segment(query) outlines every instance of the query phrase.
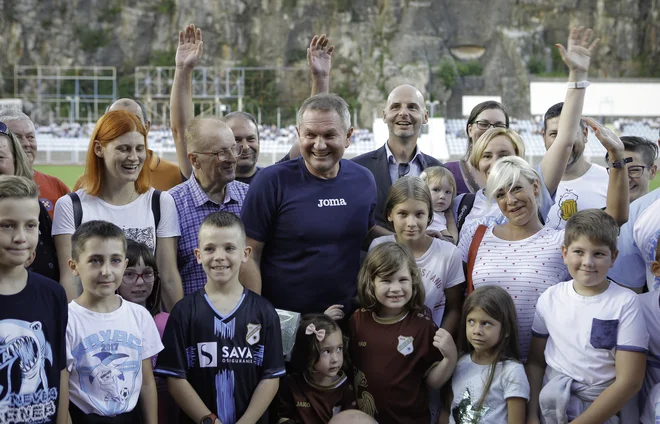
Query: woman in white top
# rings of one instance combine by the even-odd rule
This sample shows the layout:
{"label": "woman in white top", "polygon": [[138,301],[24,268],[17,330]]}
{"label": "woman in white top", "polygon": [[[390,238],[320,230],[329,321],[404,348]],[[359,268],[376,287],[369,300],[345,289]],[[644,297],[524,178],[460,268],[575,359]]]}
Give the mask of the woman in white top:
{"label": "woman in white top", "polygon": [[[128,239],[145,243],[154,251],[158,264],[163,290],[163,300],[167,310],[171,310],[175,303],[184,296],[176,262],[177,241],[180,234],[177,214],[173,199],[167,192],[160,193],[160,220],[157,228],[152,206],[154,190],[151,186],[149,166],[144,166],[147,153],[146,129],[136,115],[126,111],[113,111],[105,114],[98,121],[91,138],[87,156],[83,187],[75,193],[79,199],[82,212],[81,223],[93,220],[104,220],[114,223],[123,229]],[[72,196],[64,196],[56,202],[52,233],[54,237],[60,269],[60,282],[66,290],[69,301],[78,297],[80,288],[77,277],[73,275],[68,265],[71,255],[71,237],[76,228],[74,202]]]}

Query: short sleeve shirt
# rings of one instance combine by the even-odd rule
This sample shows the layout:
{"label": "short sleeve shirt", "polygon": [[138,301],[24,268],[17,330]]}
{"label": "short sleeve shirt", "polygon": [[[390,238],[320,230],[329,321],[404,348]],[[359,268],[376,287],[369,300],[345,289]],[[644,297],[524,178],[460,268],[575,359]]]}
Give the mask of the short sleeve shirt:
{"label": "short sleeve shirt", "polygon": [[12,295],[0,295],[0,423],[56,423],[60,392],[60,373],[66,366],[66,352],[65,335],[68,316],[66,295],[63,288],[56,282],[37,274],[29,272],[24,290]]}
{"label": "short sleeve shirt", "polygon": [[262,294],[277,308],[303,313],[322,312],[332,304],[348,304],[357,292],[356,279],[359,269],[360,252],[367,233],[375,223],[374,213],[376,201],[376,189],[374,177],[369,170],[351,161],[341,160],[339,173],[335,178],[326,180],[315,177],[307,170],[304,160],[300,158],[271,166],[261,170],[251,183],[241,216],[245,225],[247,237],[264,244],[261,260]]}
{"label": "short sleeve shirt", "polygon": [[350,320],[350,353],[353,364],[358,406],[364,412],[372,416],[381,424],[428,424],[430,420],[428,389],[424,381],[429,372],[442,358],[441,353],[432,344],[437,327],[430,318],[420,312],[409,312],[405,316],[388,320],[379,319],[371,312],[361,308],[355,312]]}
{"label": "short sleeve shirt", "polygon": [[94,413],[103,416],[112,416],[129,412],[135,408],[139,397],[142,384],[142,361],[150,358],[160,352],[163,348],[154,320],[144,307],[120,298],[122,303],[117,310],[109,313],[100,313],[89,310],[72,301],[69,305],[69,320],[67,328],[67,368],[69,372],[70,401],[86,414]]}
{"label": "short sleeve shirt", "polygon": [[181,184],[170,190],[175,203],[179,219],[179,230],[181,235],[178,242],[177,263],[182,281],[185,295],[193,293],[203,287],[207,280],[206,276],[201,265],[197,263],[193,250],[198,247],[198,232],[205,217],[213,212],[224,211],[240,215],[249,186],[241,182],[233,181],[226,185],[224,202],[220,205],[210,199],[193,176]]}
{"label": "short sleeve shirt", "polygon": [[615,355],[617,350],[639,352],[647,352],[649,338],[637,294],[612,282],[602,294],[587,297],[579,295],[574,289],[572,280],[550,287],[539,299],[532,329],[534,336],[548,338],[544,355],[547,365],[576,381],[592,386],[600,385],[615,379]]}
{"label": "short sleeve shirt", "polygon": [[450,424],[472,424],[475,417],[479,416],[478,424],[500,424],[508,422],[507,398],[522,398],[529,401],[530,393],[530,388],[524,368],[521,363],[509,360],[498,363],[490,386],[481,408],[477,408],[490,374],[490,365],[481,365],[474,363],[469,354],[463,356],[458,362],[452,378],[452,386],[453,398],[451,407]]}
{"label": "short sleeve shirt", "polygon": [[660,288],[660,278],[653,276],[650,272],[650,264],[654,259],[655,246],[660,235],[660,221],[658,217],[660,208],[660,189],[657,189],[631,203],[628,222],[621,227],[617,245],[619,254],[608,276],[621,285],[633,288],[641,288],[646,284],[650,292]]}
{"label": "short sleeve shirt", "polygon": [[[80,199],[83,213],[82,218],[82,223],[94,220],[102,220],[111,222],[123,230],[127,239],[146,244],[154,252],[157,238],[175,237],[180,236],[178,218],[172,195],[163,191],[160,196],[160,207],[161,217],[158,228],[155,230],[155,220],[150,203],[155,189],[151,188],[129,204],[119,206],[110,204],[95,196],[88,195],[84,189],[76,191]],[[75,226],[72,200],[68,195],[58,199],[56,206],[52,232],[53,236],[66,234],[71,235],[75,232]]]}
{"label": "short sleeve shirt", "polygon": [[579,211],[592,208],[602,209],[606,206],[606,202],[609,179],[607,171],[604,167],[595,164],[591,164],[591,166],[585,174],[578,178],[572,180],[560,181],[555,198],[557,201],[553,205],[549,212],[545,221],[546,225],[555,229],[564,229],[568,220]]}
{"label": "short sleeve shirt", "polygon": [[329,386],[321,386],[308,379],[305,375],[297,374],[284,378],[281,382],[277,400],[278,418],[278,423],[285,424],[296,424],[300,423],[311,424],[324,424],[330,421],[333,416],[344,410],[357,408],[354,390],[346,375],[340,372],[338,380]]}
{"label": "short sleeve shirt", "polygon": [[[246,289],[234,310],[224,316],[217,311],[203,288],[178,302],[173,309],[168,320],[163,337],[165,349],[158,357],[155,373],[160,376],[183,379],[188,381],[209,410],[216,414],[223,424],[235,424],[246,411],[255,390],[261,380],[284,377],[285,373],[279,318],[275,310],[269,302],[260,296]],[[183,412],[180,418],[180,423],[194,423]],[[257,423],[265,424],[269,421],[266,413]]]}
{"label": "short sleeve shirt", "polygon": [[35,182],[38,186],[40,191],[39,200],[44,206],[48,212],[52,220],[53,218],[55,205],[59,198],[70,192],[69,188],[60,180],[54,176],[47,175],[35,170],[33,176]]}

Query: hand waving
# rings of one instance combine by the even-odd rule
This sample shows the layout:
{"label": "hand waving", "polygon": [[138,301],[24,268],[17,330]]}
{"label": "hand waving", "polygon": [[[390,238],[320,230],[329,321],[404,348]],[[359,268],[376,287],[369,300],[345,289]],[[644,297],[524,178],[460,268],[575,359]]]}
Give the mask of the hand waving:
{"label": "hand waving", "polygon": [[179,32],[179,42],[176,54],[176,67],[181,68],[183,67],[193,69],[199,62],[203,52],[202,29],[196,28],[194,24],[189,24],[184,30]]}
{"label": "hand waving", "polygon": [[556,45],[564,62],[569,67],[570,71],[582,73],[587,73],[589,68],[591,58],[599,41],[598,37],[591,42],[592,30],[584,27],[571,28],[566,49],[561,43]]}
{"label": "hand waving", "polygon": [[307,50],[307,63],[310,70],[313,75],[327,77],[329,74],[331,67],[331,56],[334,50],[334,46],[329,44],[329,37],[328,39],[324,33],[320,37],[316,35],[313,37]]}
{"label": "hand waving", "polygon": [[623,158],[625,148],[623,143],[617,135],[610,130],[591,118],[582,118],[594,132],[597,138],[606,149],[611,157],[610,160],[617,160],[614,158]]}

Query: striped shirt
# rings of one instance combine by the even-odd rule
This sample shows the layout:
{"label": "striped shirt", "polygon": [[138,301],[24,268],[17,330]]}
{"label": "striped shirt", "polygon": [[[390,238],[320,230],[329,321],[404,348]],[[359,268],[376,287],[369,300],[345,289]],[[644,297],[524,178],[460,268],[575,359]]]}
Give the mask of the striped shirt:
{"label": "striped shirt", "polygon": [[[477,254],[472,276],[475,289],[490,284],[495,284],[505,289],[511,296],[516,308],[518,323],[518,333],[521,351],[521,359],[526,360],[531,340],[531,330],[538,298],[549,287],[571,278],[562,258],[561,248],[565,231],[545,227],[531,237],[516,241],[503,240],[493,235],[491,226],[485,233]],[[458,246],[464,262],[467,262],[469,248],[478,224],[464,228],[465,234]]]}
{"label": "striped shirt", "polygon": [[193,177],[171,189],[169,192],[174,199],[179,218],[179,223],[181,234],[178,244],[177,263],[182,281],[185,295],[195,292],[204,286],[207,279],[202,267],[197,262],[194,255],[194,250],[198,244],[198,232],[204,218],[212,212],[225,211],[240,215],[244,201],[249,185],[240,182],[234,181],[227,184],[223,204],[219,205],[210,199],[198,184],[197,180]]}

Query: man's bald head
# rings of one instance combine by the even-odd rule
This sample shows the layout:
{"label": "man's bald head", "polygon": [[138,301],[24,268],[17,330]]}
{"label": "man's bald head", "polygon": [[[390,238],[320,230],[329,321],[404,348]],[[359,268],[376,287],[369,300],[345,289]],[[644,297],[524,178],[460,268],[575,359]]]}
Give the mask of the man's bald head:
{"label": "man's bald head", "polygon": [[189,152],[200,151],[217,151],[220,147],[220,143],[224,147],[235,144],[235,140],[234,135],[230,127],[222,120],[215,118],[210,118],[196,117],[188,123],[185,130],[184,139]]}
{"label": "man's bald head", "polygon": [[124,110],[134,114],[138,117],[147,130],[147,132],[150,128],[150,122],[147,118],[146,110],[143,104],[136,100],[129,98],[120,98],[114,102],[108,107],[107,112],[111,111],[120,110]]}
{"label": "man's bald head", "polygon": [[411,85],[406,84],[395,87],[389,94],[387,100],[388,107],[391,103],[399,101],[400,98],[409,98],[414,97],[422,109],[425,110],[425,101],[423,96],[421,92],[416,88]]}
{"label": "man's bald head", "polygon": [[331,419],[327,424],[378,424],[376,420],[370,416],[365,413],[358,410],[347,410],[338,414]]}

